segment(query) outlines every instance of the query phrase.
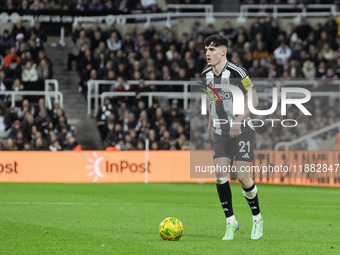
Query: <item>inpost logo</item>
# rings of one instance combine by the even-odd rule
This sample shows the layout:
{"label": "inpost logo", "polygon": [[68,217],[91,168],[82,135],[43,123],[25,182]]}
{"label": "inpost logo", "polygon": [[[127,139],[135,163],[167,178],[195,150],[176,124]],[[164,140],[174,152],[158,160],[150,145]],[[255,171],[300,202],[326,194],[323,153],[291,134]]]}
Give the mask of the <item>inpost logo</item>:
{"label": "inpost logo", "polygon": [[86,169],[88,169],[93,170],[88,173],[88,176],[94,176],[93,181],[94,182],[96,182],[100,176],[100,178],[104,178],[104,174],[100,171],[100,167],[99,166],[101,162],[104,158],[105,157],[98,157],[97,153],[95,152],[93,152],[93,154],[94,158],[90,158],[89,156],[88,160],[91,164],[90,165],[86,165]]}
{"label": "inpost logo", "polygon": [[0,162],[0,174],[11,174],[13,173],[18,174],[18,164],[15,160],[13,163],[5,162],[7,163]]}
{"label": "inpost logo", "polygon": [[[117,162],[111,162],[107,160],[106,160],[104,165],[100,163],[104,160],[104,156],[99,157],[97,153],[93,151],[93,157],[89,157],[87,161],[91,164],[86,165],[86,169],[89,170],[88,175],[89,177],[93,177],[93,182],[95,182],[100,178],[104,178],[109,175],[112,174],[116,174],[133,173],[131,174],[145,173],[145,168],[146,170],[145,163],[143,162],[132,162],[128,160],[121,160]],[[150,174],[150,162],[148,164],[149,166],[148,171]]]}

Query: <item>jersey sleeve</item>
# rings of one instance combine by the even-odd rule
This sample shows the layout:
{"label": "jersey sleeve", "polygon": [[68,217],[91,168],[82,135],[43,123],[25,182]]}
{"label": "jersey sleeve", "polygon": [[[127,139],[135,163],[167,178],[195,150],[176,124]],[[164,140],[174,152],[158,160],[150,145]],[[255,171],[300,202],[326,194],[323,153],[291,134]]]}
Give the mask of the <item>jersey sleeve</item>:
{"label": "jersey sleeve", "polygon": [[238,87],[241,89],[244,94],[246,94],[248,91],[248,89],[254,87],[254,85],[249,77],[249,75],[247,71],[243,67],[239,67],[240,69],[237,73],[239,77],[238,76],[237,83]]}

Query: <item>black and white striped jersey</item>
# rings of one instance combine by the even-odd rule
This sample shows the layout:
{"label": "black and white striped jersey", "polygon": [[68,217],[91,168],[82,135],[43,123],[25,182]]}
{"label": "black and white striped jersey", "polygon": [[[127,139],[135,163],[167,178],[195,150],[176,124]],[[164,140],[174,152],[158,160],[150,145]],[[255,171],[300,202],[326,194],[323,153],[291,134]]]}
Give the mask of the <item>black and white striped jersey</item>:
{"label": "black and white striped jersey", "polygon": [[[215,134],[224,135],[229,135],[230,127],[230,123],[234,121],[236,117],[233,112],[233,96],[231,92],[228,88],[216,88],[215,84],[227,84],[236,86],[240,88],[243,94],[247,94],[248,88],[253,87],[253,84],[249,78],[247,71],[242,67],[232,63],[228,61],[220,74],[216,77],[211,66],[202,72],[201,77],[206,84],[214,88],[218,94],[223,104],[221,105],[217,96],[210,90],[214,97],[217,103],[215,104],[212,100],[210,103],[211,117],[213,120],[220,119],[228,120],[228,123],[223,125],[215,124]],[[248,126],[241,125],[241,133],[244,128],[248,128]],[[251,118],[248,116],[245,120],[246,124]],[[247,102],[247,98],[245,96],[245,103]]]}

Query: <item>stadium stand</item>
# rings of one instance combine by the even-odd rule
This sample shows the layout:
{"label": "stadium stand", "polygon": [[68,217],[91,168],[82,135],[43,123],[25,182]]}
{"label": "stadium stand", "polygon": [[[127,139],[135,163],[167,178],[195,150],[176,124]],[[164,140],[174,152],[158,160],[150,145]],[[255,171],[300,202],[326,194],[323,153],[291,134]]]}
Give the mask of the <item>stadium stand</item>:
{"label": "stadium stand", "polygon": [[[338,29],[339,22],[332,16],[321,19],[312,25],[306,18],[297,23],[290,22],[284,27],[270,11],[265,16],[256,18],[249,28],[227,21],[221,26],[196,21],[193,25],[180,34],[168,27],[151,24],[143,29],[130,27],[124,29],[113,24],[108,26],[94,24],[89,27],[79,21],[73,30],[72,37],[75,46],[69,52],[65,65],[69,70],[76,69],[79,79],[79,93],[87,94],[89,80],[106,80],[112,83],[107,86],[101,86],[99,92],[136,92],[137,94],[145,92],[183,92],[183,87],[167,85],[163,86],[157,85],[158,81],[184,81],[198,76],[205,66],[203,41],[206,36],[215,33],[226,35],[232,42],[228,55],[228,59],[247,68],[252,78],[261,78],[283,80],[320,78],[319,85],[312,91],[324,91],[329,80],[338,78],[340,74],[340,49]],[[145,97],[119,97],[105,98],[105,102],[96,114],[96,121],[101,140],[107,148],[115,147],[122,150],[142,149],[146,137],[151,138],[150,149],[188,149],[190,133],[188,112],[183,109],[184,102],[180,99],[166,100],[156,100],[150,109]],[[47,37],[46,31],[38,22],[26,31],[19,21],[11,32],[3,31],[0,41],[2,60],[2,69],[0,76],[2,90],[12,88],[27,90],[42,90],[40,81],[53,76],[53,55],[50,60],[45,54],[43,45]],[[67,138],[74,138],[75,132],[67,122],[64,111],[58,108],[47,112],[31,107],[35,116],[42,124],[26,128],[22,135],[28,142],[36,141],[34,134],[40,131],[44,139],[43,145],[17,146],[23,149],[49,149],[53,150],[72,149],[78,144]],[[284,129],[267,126],[257,132],[257,149],[273,149],[276,142],[291,140],[340,120],[335,111],[329,108],[330,104],[336,106],[339,100],[322,97],[310,102],[314,120],[306,125],[301,125],[292,133],[287,133]],[[124,10],[123,5],[130,6],[130,1],[119,1],[110,7],[111,1],[91,1],[86,5],[81,1],[67,4],[57,1],[59,8],[100,11],[106,8],[116,8],[124,13],[140,8],[137,4]],[[16,120],[22,125],[28,121],[6,105],[6,98],[2,98],[2,132],[10,132]],[[302,144],[294,149],[310,149],[317,144],[336,134],[339,130],[335,129],[325,134],[321,135],[309,144]],[[207,136],[202,125],[198,130],[194,130],[193,134],[201,139],[203,145]],[[13,148],[13,141],[4,141],[2,147],[6,149]],[[266,4],[282,4],[288,1],[257,1]],[[186,1],[186,3],[208,4],[208,1]],[[138,85],[130,85],[129,80],[140,81]],[[243,4],[252,4],[257,2],[244,0]],[[145,83],[145,81],[154,81],[154,85]],[[299,114],[293,110],[288,114]]]}
{"label": "stadium stand", "polygon": [[[56,99],[53,107],[49,108],[44,96],[29,95],[18,95],[14,97],[15,104],[13,105],[11,96],[1,95],[0,105],[1,111],[1,125],[0,134],[3,139],[0,145],[2,150],[72,150],[78,145],[75,136],[75,131],[74,126],[68,125],[64,110],[60,106],[60,104]],[[51,60],[44,52],[44,43],[47,39],[47,31],[41,26],[40,22],[35,22],[34,26],[30,27],[26,30],[19,22],[14,24],[11,32],[7,29],[3,31],[0,41],[1,57],[3,61],[1,64],[0,79],[2,92],[19,91],[41,92],[45,93],[46,89],[45,81],[53,77],[53,64]]]}
{"label": "stadium stand", "polygon": [[151,0],[146,1],[144,0],[139,1],[125,0],[120,0],[116,1],[108,0],[89,0],[91,1],[83,0],[58,0],[54,1],[32,0],[15,1],[11,0],[4,1],[0,1],[1,5],[0,10],[17,10],[30,12],[35,11],[61,10],[66,11],[89,12],[103,12],[119,14],[124,14],[134,12],[160,12],[161,10],[157,3],[159,1]]}

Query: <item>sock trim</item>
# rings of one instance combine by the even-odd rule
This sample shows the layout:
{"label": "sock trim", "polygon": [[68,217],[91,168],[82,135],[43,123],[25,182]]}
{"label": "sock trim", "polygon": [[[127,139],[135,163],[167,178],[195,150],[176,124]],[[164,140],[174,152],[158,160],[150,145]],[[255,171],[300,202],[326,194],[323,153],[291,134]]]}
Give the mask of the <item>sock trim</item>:
{"label": "sock trim", "polygon": [[245,189],[244,188],[242,189],[246,192],[252,191],[255,187],[255,183],[252,183],[254,184],[250,187]]}
{"label": "sock trim", "polygon": [[228,224],[232,224],[236,222],[236,219],[234,214],[231,216],[226,218],[227,225]]}
{"label": "sock trim", "polygon": [[256,215],[253,215],[252,217],[253,221],[258,221],[262,219],[262,217],[260,213]]}

